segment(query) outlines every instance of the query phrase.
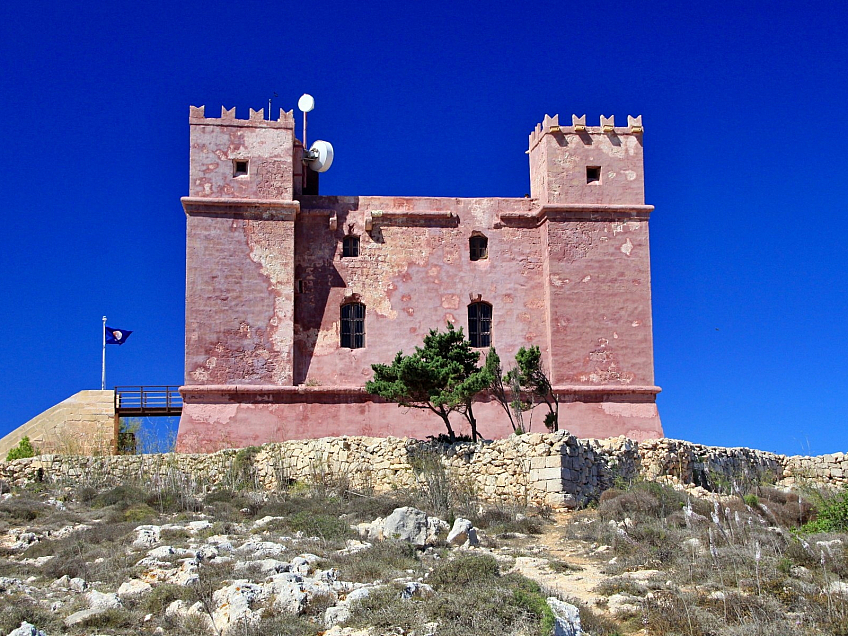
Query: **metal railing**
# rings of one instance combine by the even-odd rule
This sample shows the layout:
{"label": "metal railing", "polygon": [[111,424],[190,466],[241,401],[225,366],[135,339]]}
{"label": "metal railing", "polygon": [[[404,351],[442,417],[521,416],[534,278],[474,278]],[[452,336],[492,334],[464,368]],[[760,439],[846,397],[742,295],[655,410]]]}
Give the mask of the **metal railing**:
{"label": "metal railing", "polygon": [[181,415],[183,403],[178,386],[115,386],[115,415],[158,416]]}

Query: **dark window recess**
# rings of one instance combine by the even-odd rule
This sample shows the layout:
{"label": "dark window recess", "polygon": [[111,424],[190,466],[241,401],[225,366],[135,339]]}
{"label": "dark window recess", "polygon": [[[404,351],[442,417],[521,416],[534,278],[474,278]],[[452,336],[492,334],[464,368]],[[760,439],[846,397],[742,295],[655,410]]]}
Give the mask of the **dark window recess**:
{"label": "dark window recess", "polygon": [[600,182],[601,178],[601,168],[598,166],[587,166],[586,171],[586,183],[596,183]]}
{"label": "dark window recess", "polygon": [[351,303],[341,306],[341,347],[353,349],[364,347],[364,342],[365,328],[364,324],[365,314],[365,306],[361,303]]}
{"label": "dark window recess", "polygon": [[303,293],[304,291],[304,284],[303,280],[299,279],[296,282],[296,292],[299,293]]}
{"label": "dark window recess", "polygon": [[488,258],[488,240],[486,236],[476,235],[469,238],[470,261],[475,261]]}
{"label": "dark window recess", "polygon": [[342,258],[359,257],[360,240],[359,236],[349,235],[344,237],[342,249]]}
{"label": "dark window recess", "polygon": [[234,163],[234,176],[244,176],[248,175],[248,166],[249,164],[247,160],[235,160]]}
{"label": "dark window recess", "polygon": [[469,340],[472,347],[479,348],[491,346],[492,305],[484,302],[476,302],[468,305],[468,328]]}

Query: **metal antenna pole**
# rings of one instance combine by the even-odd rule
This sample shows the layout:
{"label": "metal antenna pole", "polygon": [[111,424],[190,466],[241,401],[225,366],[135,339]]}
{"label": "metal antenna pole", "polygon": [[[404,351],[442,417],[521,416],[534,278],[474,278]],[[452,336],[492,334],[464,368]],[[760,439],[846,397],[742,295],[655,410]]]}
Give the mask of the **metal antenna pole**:
{"label": "metal antenna pole", "polygon": [[105,335],[106,323],[107,319],[106,316],[103,316],[102,321],[102,328],[101,332],[102,336],[102,363],[101,386],[101,390],[105,390],[105,372],[106,350],[106,339]]}

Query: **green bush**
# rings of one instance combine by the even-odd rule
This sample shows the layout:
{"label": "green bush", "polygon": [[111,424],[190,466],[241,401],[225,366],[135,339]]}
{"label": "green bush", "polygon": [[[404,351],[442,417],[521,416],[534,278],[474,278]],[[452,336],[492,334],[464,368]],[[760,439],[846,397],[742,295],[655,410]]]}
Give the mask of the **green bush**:
{"label": "green bush", "polygon": [[486,580],[499,576],[499,567],[496,560],[492,556],[486,555],[463,555],[440,564],[433,571],[427,580],[435,589],[461,587],[473,582],[478,584]]}
{"label": "green bush", "polygon": [[326,514],[319,514],[309,513],[304,511],[291,516],[288,522],[291,528],[296,531],[300,531],[310,537],[319,537],[326,540],[341,540],[353,536],[353,532],[348,524],[338,517]]}
{"label": "green bush", "polygon": [[848,532],[848,485],[839,492],[831,495],[820,495],[816,507],[816,518],[808,522],[802,527],[802,531],[806,533]]}
{"label": "green bush", "polygon": [[28,436],[24,436],[16,447],[12,448],[7,455],[6,461],[11,461],[24,458],[28,458],[36,456],[38,453],[37,449],[33,447]]}
{"label": "green bush", "polygon": [[390,540],[386,540],[374,544],[372,548],[345,555],[334,556],[330,563],[339,570],[344,581],[363,582],[370,582],[376,580],[389,580],[403,575],[406,570],[417,570],[421,565],[417,549],[407,542]]}
{"label": "green bush", "polygon": [[4,595],[0,600],[0,633],[6,634],[18,628],[24,620],[50,633],[60,633],[62,626],[62,622],[58,615],[39,605],[34,601],[28,598],[10,595]]}

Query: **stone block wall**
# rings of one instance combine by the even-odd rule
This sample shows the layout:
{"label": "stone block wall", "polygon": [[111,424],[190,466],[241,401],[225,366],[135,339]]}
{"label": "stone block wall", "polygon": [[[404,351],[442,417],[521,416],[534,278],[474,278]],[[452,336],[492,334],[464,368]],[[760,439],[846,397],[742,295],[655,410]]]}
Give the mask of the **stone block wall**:
{"label": "stone block wall", "polygon": [[284,441],[253,449],[225,450],[210,454],[173,454],[122,456],[74,456],[52,455],[0,463],[0,478],[17,485],[36,480],[68,480],[78,483],[118,483],[131,480],[152,481],[170,479],[194,482],[196,486],[235,485],[236,473],[247,468],[259,487],[270,489],[286,487],[295,482],[346,484],[351,488],[381,491],[417,487],[435,476],[451,480],[452,487],[466,489],[485,502],[573,508],[598,498],[604,490],[637,478],[672,483],[696,485],[723,492],[733,491],[734,484],[745,492],[753,483],[772,483],[778,486],[793,486],[802,481],[832,486],[846,485],[848,458],[844,453],[814,457],[790,457],[744,448],[711,447],[678,440],[663,439],[639,442],[623,437],[600,440],[577,438],[564,431],[552,434],[528,434],[482,443],[462,443],[438,450],[428,442],[407,438],[344,437]]}

